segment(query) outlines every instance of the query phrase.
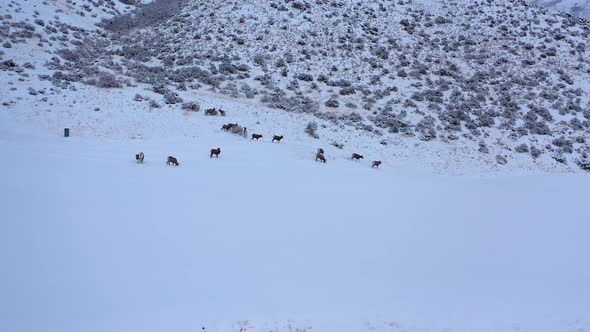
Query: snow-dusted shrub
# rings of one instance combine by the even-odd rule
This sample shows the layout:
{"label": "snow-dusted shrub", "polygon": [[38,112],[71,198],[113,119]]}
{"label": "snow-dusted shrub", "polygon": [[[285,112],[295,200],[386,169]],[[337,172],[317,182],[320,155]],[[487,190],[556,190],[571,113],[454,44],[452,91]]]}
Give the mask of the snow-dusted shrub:
{"label": "snow-dusted shrub", "polygon": [[539,121],[526,121],[524,127],[529,130],[531,134],[544,135],[551,135],[551,131],[550,129],[545,122]]}
{"label": "snow-dusted shrub", "polygon": [[172,91],[169,90],[164,93],[164,102],[167,104],[171,104],[182,103],[183,101],[183,99],[176,93]]}
{"label": "snow-dusted shrub", "polygon": [[325,102],[325,106],[332,108],[338,108],[339,106],[339,101],[336,99],[332,97],[327,101]]}
{"label": "snow-dusted shrub", "polygon": [[523,143],[524,144],[521,144],[515,148],[515,151],[519,153],[527,153],[529,152],[529,148],[528,148],[527,144]]}
{"label": "snow-dusted shrub", "polygon": [[567,160],[563,155],[561,152],[555,152],[551,157],[558,162],[562,164],[567,164]]}
{"label": "snow-dusted shrub", "polygon": [[325,83],[329,86],[338,87],[349,87],[353,84],[350,81],[342,79],[338,80],[330,80]]}
{"label": "snow-dusted shrub", "polygon": [[80,60],[80,52],[76,51],[78,50],[62,49],[57,52],[60,57],[67,61],[76,62]]}
{"label": "snow-dusted shrub", "polygon": [[287,111],[299,113],[314,113],[319,111],[319,104],[315,101],[308,97],[299,95],[298,96],[286,97],[285,92],[279,90],[265,95],[260,99],[263,103],[272,108],[282,109]]}
{"label": "snow-dusted shrub", "polygon": [[395,114],[383,112],[384,113],[379,114],[374,117],[370,118],[370,119],[377,127],[384,128],[388,129],[390,133],[395,133],[404,132],[410,128],[408,123],[405,122],[398,118]]}
{"label": "snow-dusted shrub", "polygon": [[310,121],[306,126],[304,131],[310,136],[317,139],[319,138],[319,135],[317,133],[318,126],[316,122],[314,121]]}
{"label": "snow-dusted shrub", "polygon": [[148,49],[141,45],[135,44],[130,45],[123,45],[120,50],[117,51],[117,54],[127,59],[138,60],[136,61],[146,62],[150,60],[151,56]]}
{"label": "snow-dusted shrub", "polygon": [[346,107],[350,109],[357,109],[358,107],[357,105],[351,102],[349,102],[345,104]]}
{"label": "snow-dusted shrub", "polygon": [[388,60],[389,58],[389,53],[388,49],[382,46],[376,49],[374,53],[376,56],[383,60]]}
{"label": "snow-dusted shrub", "polygon": [[241,92],[249,99],[251,99],[255,97],[258,93],[258,91],[254,89],[251,88],[248,84],[244,83],[243,83],[240,88],[240,92]]}
{"label": "snow-dusted shrub", "polygon": [[149,102],[149,106],[152,108],[161,108],[161,105],[157,102],[154,100],[150,100]]}
{"label": "snow-dusted shrub", "polygon": [[143,96],[142,96],[139,94],[135,94],[134,98],[133,99],[134,101],[138,101],[139,102],[144,100]]}
{"label": "snow-dusted shrub", "polygon": [[237,67],[231,63],[229,62],[222,62],[218,67],[219,72],[222,74],[228,75],[229,74],[236,74],[238,71]]}
{"label": "snow-dusted shrub", "polygon": [[340,88],[339,94],[342,95],[348,95],[355,94],[356,92],[355,88],[351,87],[345,87],[341,89]]}
{"label": "snow-dusted shrub", "polygon": [[184,110],[194,112],[199,112],[200,110],[200,106],[198,103],[194,102],[187,102],[183,103],[181,108]]}
{"label": "snow-dusted shrub", "polygon": [[485,141],[481,140],[479,142],[479,147],[478,151],[482,153],[487,154],[489,153],[489,149],[486,144]]}
{"label": "snow-dusted shrub", "polygon": [[530,150],[531,156],[535,159],[539,157],[542,153],[542,150],[539,149],[533,145],[531,145]]}
{"label": "snow-dusted shrub", "polygon": [[436,131],[434,128],[430,128],[421,132],[420,140],[427,141],[429,141],[435,139],[437,136]]}
{"label": "snow-dusted shrub", "polygon": [[266,62],[266,58],[265,56],[261,54],[257,54],[256,56],[255,54],[253,61],[256,66],[265,66]]}
{"label": "snow-dusted shrub", "polygon": [[334,141],[330,143],[332,144],[330,145],[334,146],[339,149],[343,149],[344,145],[344,144]]}
{"label": "snow-dusted shrub", "polygon": [[584,126],[582,122],[577,118],[572,118],[569,123],[569,125],[572,129],[577,130],[584,130]]}
{"label": "snow-dusted shrub", "polygon": [[573,151],[573,141],[562,136],[562,137],[557,138],[552,140],[552,144],[557,147],[561,148],[561,151],[567,153],[572,153]]}
{"label": "snow-dusted shrub", "polygon": [[496,162],[501,165],[503,165],[507,164],[508,161],[507,160],[505,156],[500,155],[496,155]]}
{"label": "snow-dusted shrub", "polygon": [[112,74],[105,72],[100,72],[98,76],[98,78],[96,82],[96,86],[100,88],[119,88],[122,86],[119,80]]}
{"label": "snow-dusted shrub", "polygon": [[313,76],[309,74],[303,73],[300,74],[295,77],[300,80],[309,82],[313,81]]}
{"label": "snow-dusted shrub", "polygon": [[579,158],[576,160],[576,164],[582,169],[590,172],[590,160],[588,159]]}

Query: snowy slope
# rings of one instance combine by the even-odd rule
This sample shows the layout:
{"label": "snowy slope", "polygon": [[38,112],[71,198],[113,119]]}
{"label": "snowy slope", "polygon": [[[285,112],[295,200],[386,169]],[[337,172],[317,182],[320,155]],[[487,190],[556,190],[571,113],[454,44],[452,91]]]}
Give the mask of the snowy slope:
{"label": "snowy slope", "polygon": [[[1,127],[0,150],[12,160],[2,162],[0,199],[3,203],[3,217],[0,226],[0,261],[4,262],[0,282],[0,329],[8,331],[186,331],[258,331],[580,331],[590,328],[590,268],[583,254],[589,251],[584,191],[590,184],[587,175],[464,177],[443,177],[404,173],[387,163],[382,169],[371,169],[367,161],[329,160],[327,164],[317,163],[287,140],[279,144],[249,141],[229,134],[200,132],[195,138],[175,137],[138,140],[111,140],[92,137],[62,138],[39,129],[32,135],[25,124],[15,129]],[[136,165],[132,155],[140,150],[146,153],[146,164]],[[209,159],[208,150],[215,145],[222,148],[220,159]],[[163,164],[169,153],[179,158],[179,168]]]}
{"label": "snowy slope", "polygon": [[[319,144],[343,143],[347,148],[377,151],[385,158],[413,158],[418,165],[435,164],[432,170],[443,173],[502,172],[581,172],[590,165],[589,127],[590,117],[588,38],[590,26],[587,22],[531,6],[524,2],[418,1],[317,2],[293,1],[285,3],[245,1],[223,5],[215,1],[178,0],[141,7],[135,16],[112,16],[134,10],[135,6],[125,6],[117,1],[31,1],[2,3],[2,50],[0,54],[0,84],[10,87],[2,95],[2,109],[18,109],[18,116],[60,129],[59,119],[85,128],[73,128],[80,132],[124,132],[126,109],[161,112],[164,119],[169,109],[179,113],[183,102],[201,101],[203,108],[220,106],[219,99],[226,101],[234,117],[250,121],[297,118],[297,127],[283,124],[283,131],[298,135],[308,122],[315,121],[325,126]],[[107,120],[99,114],[110,113],[110,94],[117,102],[117,115]],[[134,102],[135,94],[149,97],[151,101]],[[260,117],[250,118],[251,111],[240,114],[243,107],[258,113]],[[94,26],[104,18],[103,29]],[[290,117],[276,111],[294,113]]]}
{"label": "snowy slope", "polygon": [[590,20],[590,0],[530,0],[530,3],[547,8],[559,11],[561,11],[580,17]]}

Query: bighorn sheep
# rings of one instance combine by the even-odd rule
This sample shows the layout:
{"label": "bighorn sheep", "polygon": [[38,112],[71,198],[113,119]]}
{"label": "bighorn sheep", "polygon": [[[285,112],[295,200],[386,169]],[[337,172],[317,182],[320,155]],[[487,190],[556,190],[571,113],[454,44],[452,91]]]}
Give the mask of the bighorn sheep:
{"label": "bighorn sheep", "polygon": [[218,158],[220,153],[221,153],[221,149],[219,147],[215,149],[211,149],[210,152],[210,158],[212,158],[214,154],[215,155],[217,159]]}
{"label": "bighorn sheep", "polygon": [[135,155],[136,159],[136,160],[138,164],[143,163],[144,159],[144,154],[145,153],[141,152],[140,153]]}
{"label": "bighorn sheep", "polygon": [[179,166],[179,162],[178,161],[175,157],[171,156],[169,156],[168,155],[166,164],[169,165],[171,164],[175,166]]}

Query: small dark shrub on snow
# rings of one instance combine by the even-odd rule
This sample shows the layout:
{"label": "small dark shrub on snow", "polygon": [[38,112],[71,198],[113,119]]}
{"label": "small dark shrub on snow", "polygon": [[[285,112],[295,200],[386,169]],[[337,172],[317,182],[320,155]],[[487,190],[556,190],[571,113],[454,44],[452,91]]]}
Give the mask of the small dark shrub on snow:
{"label": "small dark shrub on snow", "polygon": [[529,148],[528,148],[527,144],[523,143],[515,148],[515,151],[519,153],[527,153],[529,152]]}
{"label": "small dark shrub on snow", "polygon": [[530,150],[531,156],[535,159],[539,157],[542,153],[542,151],[533,145],[531,145]]}
{"label": "small dark shrub on snow", "polygon": [[573,151],[573,141],[568,139],[563,138],[565,137],[561,137],[553,140],[552,139],[552,144],[558,147],[560,147],[563,152],[568,153],[572,153]]}
{"label": "small dark shrub on snow", "polygon": [[339,102],[338,100],[334,98],[330,98],[327,102],[326,100],[325,106],[332,108],[338,108],[339,106]]}
{"label": "small dark shrub on snow", "polygon": [[96,86],[102,88],[119,88],[122,86],[115,76],[109,73],[105,72],[100,72],[98,78],[96,82]]}
{"label": "small dark shrub on snow", "polygon": [[311,121],[306,125],[305,132],[312,137],[318,139],[319,137],[319,135],[317,133],[318,126],[316,122],[315,121]]}
{"label": "small dark shrub on snow", "polygon": [[352,87],[344,87],[346,88],[342,88],[339,92],[340,95],[348,95],[355,94],[356,92],[356,90]]}
{"label": "small dark shrub on snow", "polygon": [[576,160],[576,164],[582,169],[590,172],[590,160],[586,159],[585,159],[580,158]]}
{"label": "small dark shrub on snow", "polygon": [[503,165],[507,164],[507,160],[506,157],[505,157],[501,155],[496,155],[496,160],[498,164]]}
{"label": "small dark shrub on snow", "polygon": [[164,100],[166,104],[174,104],[183,102],[183,100],[182,98],[178,96],[178,94],[172,91],[166,91],[164,94]]}
{"label": "small dark shrub on snow", "polygon": [[198,103],[192,102],[187,102],[182,104],[182,109],[188,111],[196,112],[200,111],[200,106]]}
{"label": "small dark shrub on snow", "polygon": [[479,147],[478,151],[485,154],[489,153],[489,150],[486,144],[482,139],[479,143]]}
{"label": "small dark shrub on snow", "polygon": [[313,81],[313,76],[309,74],[302,73],[302,74],[297,75],[297,79],[304,81],[310,82]]}

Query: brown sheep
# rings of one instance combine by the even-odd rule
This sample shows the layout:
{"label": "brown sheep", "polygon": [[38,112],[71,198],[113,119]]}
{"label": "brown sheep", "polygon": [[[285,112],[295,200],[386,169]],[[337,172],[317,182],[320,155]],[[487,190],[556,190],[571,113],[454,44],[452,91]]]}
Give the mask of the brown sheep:
{"label": "brown sheep", "polygon": [[171,164],[175,166],[179,166],[179,162],[178,161],[175,157],[171,156],[169,156],[168,155],[166,164],[169,165]]}
{"label": "brown sheep", "polygon": [[363,159],[365,158],[361,155],[356,153],[353,153],[351,157],[351,159],[356,160]]}
{"label": "brown sheep", "polygon": [[316,158],[315,161],[317,162],[318,160],[324,163],[326,163],[326,159],[324,155],[318,151],[316,154]]}
{"label": "brown sheep", "polygon": [[263,135],[257,134],[252,134],[251,139],[255,139],[258,140],[258,139],[263,137]]}
{"label": "brown sheep", "polygon": [[377,160],[372,162],[372,167],[376,167],[377,167],[377,169],[382,162]]}
{"label": "brown sheep", "polygon": [[136,160],[138,164],[143,163],[144,159],[144,153],[142,152],[138,153],[140,154],[136,154]]}
{"label": "brown sheep", "polygon": [[278,136],[279,135],[274,135],[272,141],[273,142],[275,142],[275,139],[278,143],[279,142],[283,139],[283,136],[282,135]]}
{"label": "brown sheep", "polygon": [[210,116],[214,116],[218,115],[218,111],[214,108],[209,108],[211,109],[206,109],[205,111],[205,115]]}
{"label": "brown sheep", "polygon": [[211,149],[210,152],[210,157],[211,159],[214,154],[218,159],[220,152],[221,154],[221,149],[219,147],[215,149]]}
{"label": "brown sheep", "polygon": [[228,124],[226,124],[222,126],[222,131],[228,131],[235,126],[237,126],[237,122],[236,124],[230,123]]}

